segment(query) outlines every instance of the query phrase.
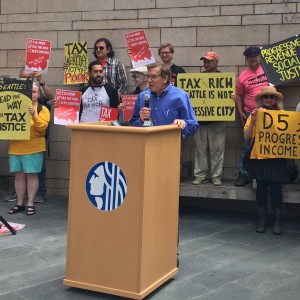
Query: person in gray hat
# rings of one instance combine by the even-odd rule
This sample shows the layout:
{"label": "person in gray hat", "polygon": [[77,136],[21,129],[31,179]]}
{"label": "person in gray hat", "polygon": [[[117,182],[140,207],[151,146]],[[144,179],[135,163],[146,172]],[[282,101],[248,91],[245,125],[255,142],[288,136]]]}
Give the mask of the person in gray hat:
{"label": "person in gray hat", "polygon": [[[245,56],[248,67],[239,75],[236,86],[236,93],[233,97],[236,103],[236,107],[243,127],[247,119],[252,110],[256,108],[255,96],[261,91],[262,87],[269,85],[267,78],[262,67],[260,63],[260,47],[248,47],[243,54]],[[249,141],[243,141],[242,152],[240,156],[239,168],[239,172],[238,177],[235,182],[235,186],[240,187],[244,186],[249,183],[250,183],[251,179],[243,164],[243,160],[245,153],[250,146]]]}

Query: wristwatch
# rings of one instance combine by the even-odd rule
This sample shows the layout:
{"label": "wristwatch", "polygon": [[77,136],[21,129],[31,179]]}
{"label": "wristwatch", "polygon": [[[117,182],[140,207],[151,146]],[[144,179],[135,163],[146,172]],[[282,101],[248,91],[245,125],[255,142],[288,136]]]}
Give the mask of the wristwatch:
{"label": "wristwatch", "polygon": [[39,84],[41,87],[45,85],[46,84],[45,81],[40,82]]}

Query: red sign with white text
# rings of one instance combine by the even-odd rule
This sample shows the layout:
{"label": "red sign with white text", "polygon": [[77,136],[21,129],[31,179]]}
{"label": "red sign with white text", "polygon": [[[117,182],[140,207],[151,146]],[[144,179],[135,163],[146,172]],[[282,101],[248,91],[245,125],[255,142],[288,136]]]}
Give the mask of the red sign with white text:
{"label": "red sign with white text", "polygon": [[80,122],[79,121],[79,113],[81,97],[81,92],[77,91],[65,90],[56,89],[56,99],[58,103],[58,105],[55,109],[54,118],[54,124],[61,125],[71,124]]}
{"label": "red sign with white text", "polygon": [[32,73],[34,71],[38,71],[43,74],[47,73],[50,58],[51,46],[51,41],[35,39],[28,38],[27,41],[26,58],[25,67],[25,71],[28,72]]}
{"label": "red sign with white text", "polygon": [[153,53],[152,53],[144,30],[141,30],[137,31],[125,34],[125,37],[128,47],[131,51],[130,57],[131,59],[133,68],[134,68],[147,65],[155,62],[155,59]]}
{"label": "red sign with white text", "polygon": [[127,121],[131,118],[135,103],[138,96],[139,95],[122,95],[123,111],[123,117],[125,121]]}
{"label": "red sign with white text", "polygon": [[117,120],[118,118],[118,108],[114,108],[106,106],[101,106],[99,121],[110,121]]}

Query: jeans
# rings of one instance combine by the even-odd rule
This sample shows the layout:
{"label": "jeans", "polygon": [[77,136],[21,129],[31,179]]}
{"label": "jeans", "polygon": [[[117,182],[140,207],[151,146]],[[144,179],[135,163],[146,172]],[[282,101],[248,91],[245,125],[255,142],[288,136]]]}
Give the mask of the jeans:
{"label": "jeans", "polygon": [[[245,168],[243,162],[246,151],[250,148],[251,142],[251,140],[246,141],[244,138],[242,148],[242,152],[240,156],[239,165],[239,172],[241,173],[248,178],[250,178],[250,176],[246,169]],[[248,118],[250,114],[249,112],[244,111],[246,118]]]}

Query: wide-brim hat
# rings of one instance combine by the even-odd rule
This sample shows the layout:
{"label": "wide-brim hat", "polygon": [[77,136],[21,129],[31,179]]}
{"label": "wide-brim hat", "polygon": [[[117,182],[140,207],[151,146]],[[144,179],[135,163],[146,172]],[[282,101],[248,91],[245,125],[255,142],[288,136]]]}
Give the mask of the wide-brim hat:
{"label": "wide-brim hat", "polygon": [[142,67],[137,67],[129,70],[129,72],[134,73],[141,73],[145,75],[146,75],[148,71],[146,66],[140,66]]}
{"label": "wide-brim hat", "polygon": [[277,92],[276,88],[271,86],[266,86],[264,87],[263,87],[260,93],[255,96],[255,100],[257,101],[263,97],[265,95],[272,95],[276,97],[278,99],[276,100],[282,101],[283,99],[283,95],[279,92]]}

